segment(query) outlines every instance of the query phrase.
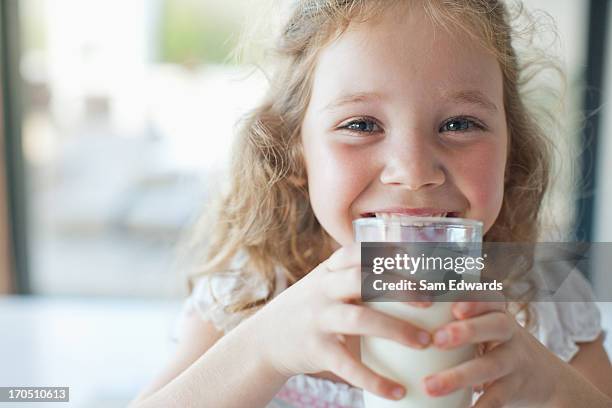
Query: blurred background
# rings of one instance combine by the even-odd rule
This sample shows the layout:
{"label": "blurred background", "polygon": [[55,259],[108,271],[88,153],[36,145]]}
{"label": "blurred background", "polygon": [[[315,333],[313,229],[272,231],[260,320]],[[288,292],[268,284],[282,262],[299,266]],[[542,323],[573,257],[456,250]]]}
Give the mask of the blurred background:
{"label": "blurred background", "polygon": [[[262,2],[255,0],[0,0],[0,66],[2,83],[0,197],[0,386],[71,386],[71,407],[122,407],[156,374],[172,350],[171,334],[187,287],[177,268],[177,245],[223,180],[236,121],[264,94],[266,77],[231,56],[246,24]],[[612,34],[606,30],[612,18],[608,0],[527,0],[526,6],[547,11],[557,22],[560,38],[558,51],[566,63],[568,86],[554,188],[547,203],[548,219],[562,235],[590,241],[612,241],[612,185],[604,175],[612,173],[612,143],[604,135],[612,133],[612,64],[608,50],[612,45]],[[612,291],[609,283],[600,276],[588,276],[599,291]],[[602,303],[607,328],[611,328],[612,308]]]}

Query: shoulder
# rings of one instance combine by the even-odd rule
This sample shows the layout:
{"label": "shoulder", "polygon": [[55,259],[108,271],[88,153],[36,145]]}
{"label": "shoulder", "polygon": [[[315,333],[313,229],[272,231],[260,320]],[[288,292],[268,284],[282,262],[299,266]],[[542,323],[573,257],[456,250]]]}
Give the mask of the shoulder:
{"label": "shoulder", "polygon": [[595,301],[593,292],[590,285],[583,275],[577,271],[573,271],[566,278],[559,290],[563,292],[560,296],[547,301],[530,302],[530,307],[536,317],[536,325],[531,331],[540,341],[563,360],[567,362],[571,360],[579,350],[579,343],[596,341],[602,333],[601,313]]}
{"label": "shoulder", "polygon": [[261,275],[252,271],[247,271],[243,268],[246,258],[240,254],[232,263],[228,270],[201,276],[195,279],[191,294],[185,299],[178,325],[191,316],[211,323],[220,332],[226,333],[251,314],[251,312],[233,312],[227,307],[238,302],[249,303],[269,296],[272,286],[274,290],[272,297],[276,296],[287,287],[287,280],[282,268],[276,268],[274,286]]}

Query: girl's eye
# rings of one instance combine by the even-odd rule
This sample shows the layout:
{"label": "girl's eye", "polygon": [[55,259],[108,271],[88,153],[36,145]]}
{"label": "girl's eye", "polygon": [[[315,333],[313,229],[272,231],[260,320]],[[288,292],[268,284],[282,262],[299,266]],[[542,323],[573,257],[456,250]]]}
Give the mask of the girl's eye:
{"label": "girl's eye", "polygon": [[468,118],[460,117],[452,118],[443,124],[439,131],[442,132],[463,132],[475,129],[479,130],[483,130],[484,126],[475,121]]}
{"label": "girl's eye", "polygon": [[359,118],[361,119],[354,120],[340,127],[342,129],[346,129],[353,132],[362,133],[376,133],[382,130],[378,124],[374,121],[370,119],[364,118]]}

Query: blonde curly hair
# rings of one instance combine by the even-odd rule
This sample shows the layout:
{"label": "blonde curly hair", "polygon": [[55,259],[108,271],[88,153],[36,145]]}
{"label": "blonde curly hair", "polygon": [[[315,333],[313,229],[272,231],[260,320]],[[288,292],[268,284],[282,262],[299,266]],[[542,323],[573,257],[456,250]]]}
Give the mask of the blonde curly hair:
{"label": "blonde curly hair", "polygon": [[249,259],[244,274],[258,274],[269,286],[269,297],[262,299],[238,299],[228,310],[235,312],[255,309],[270,300],[275,288],[275,267],[282,267],[290,285],[297,281],[331,254],[331,238],[317,220],[310,205],[300,138],[300,127],[309,101],[314,69],[319,51],[344,32],[352,22],[363,22],[380,15],[382,10],[400,5],[421,6],[435,24],[448,30],[462,30],[493,53],[499,61],[503,77],[504,99],[509,139],[503,202],[499,216],[484,237],[484,241],[535,242],[538,236],[541,204],[549,183],[552,143],[533,111],[527,108],[522,93],[538,71],[546,67],[557,69],[551,58],[519,59],[512,42],[518,38],[531,38],[537,22],[532,18],[519,29],[511,24],[527,14],[518,2],[511,9],[505,2],[496,0],[324,0],[296,0],[273,49],[277,69],[269,77],[270,85],[264,100],[243,119],[233,151],[229,188],[203,220],[190,247],[194,251],[206,250],[189,277],[190,288],[196,278],[226,270],[238,252],[244,251]]}

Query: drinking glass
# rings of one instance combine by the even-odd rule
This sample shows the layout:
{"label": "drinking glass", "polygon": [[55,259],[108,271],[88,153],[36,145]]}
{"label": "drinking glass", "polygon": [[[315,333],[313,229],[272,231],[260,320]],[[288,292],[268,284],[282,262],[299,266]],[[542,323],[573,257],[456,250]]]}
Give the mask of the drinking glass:
{"label": "drinking glass", "polygon": [[[422,381],[424,377],[455,366],[475,356],[475,346],[470,345],[451,350],[441,350],[431,346],[425,349],[415,349],[387,339],[368,336],[361,336],[361,361],[375,371],[404,385],[406,389],[405,397],[400,400],[390,400],[363,390],[365,408],[466,408],[472,405],[472,388],[461,389],[443,397],[430,397],[424,390]],[[481,221],[457,218],[429,217],[417,217],[399,215],[383,218],[363,218],[353,221],[355,242],[448,243],[469,244],[470,256],[480,256],[480,244],[482,240],[482,225]],[[429,308],[417,308],[404,302],[390,301],[364,301],[366,306],[408,321],[431,332],[453,320],[451,312],[452,302],[434,301]]]}

